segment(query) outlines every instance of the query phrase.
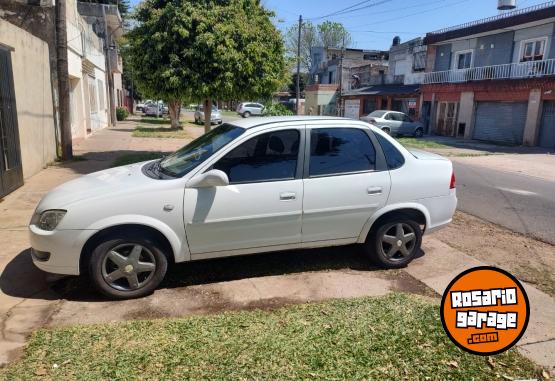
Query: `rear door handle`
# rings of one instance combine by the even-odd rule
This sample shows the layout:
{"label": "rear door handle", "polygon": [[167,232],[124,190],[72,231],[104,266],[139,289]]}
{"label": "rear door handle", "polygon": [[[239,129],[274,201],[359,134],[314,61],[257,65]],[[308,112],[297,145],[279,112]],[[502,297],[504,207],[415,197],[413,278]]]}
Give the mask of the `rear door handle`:
{"label": "rear door handle", "polygon": [[370,195],[377,195],[382,194],[383,190],[383,188],[381,187],[370,187],[367,189],[367,193]]}
{"label": "rear door handle", "polygon": [[288,201],[295,200],[296,198],[296,194],[291,192],[280,193],[280,200],[283,201]]}

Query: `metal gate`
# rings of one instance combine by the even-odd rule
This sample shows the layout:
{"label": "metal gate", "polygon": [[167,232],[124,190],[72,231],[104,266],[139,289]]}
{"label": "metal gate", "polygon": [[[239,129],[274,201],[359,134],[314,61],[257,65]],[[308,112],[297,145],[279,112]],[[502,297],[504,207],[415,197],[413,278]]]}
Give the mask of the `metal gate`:
{"label": "metal gate", "polygon": [[16,107],[10,51],[0,48],[0,198],[23,185],[23,179],[21,159]]}
{"label": "metal gate", "polygon": [[541,126],[540,133],[539,145],[540,147],[552,149],[555,148],[555,102],[551,101],[545,101],[543,107],[543,113]]}
{"label": "metal gate", "polygon": [[479,102],[477,106],[474,133],[474,139],[508,144],[521,145],[523,141],[523,137],[527,114],[528,107],[527,103],[493,102]]}

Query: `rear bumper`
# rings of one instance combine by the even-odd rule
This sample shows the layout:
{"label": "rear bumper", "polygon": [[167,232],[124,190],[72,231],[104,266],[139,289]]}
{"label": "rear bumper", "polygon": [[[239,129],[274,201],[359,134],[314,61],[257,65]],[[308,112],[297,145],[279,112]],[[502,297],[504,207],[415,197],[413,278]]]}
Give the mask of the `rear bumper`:
{"label": "rear bumper", "polygon": [[58,274],[71,275],[80,275],[80,257],[83,246],[90,237],[97,232],[94,230],[57,230],[50,232],[41,230],[34,225],[29,225],[29,234],[32,251],[32,259],[36,267],[46,272]]}
{"label": "rear bumper", "polygon": [[430,217],[430,222],[426,229],[425,234],[430,234],[439,230],[449,225],[452,221],[453,216],[456,210],[458,201],[456,194],[456,190],[451,190],[450,195],[446,196],[430,198],[430,199],[419,200],[428,210]]}

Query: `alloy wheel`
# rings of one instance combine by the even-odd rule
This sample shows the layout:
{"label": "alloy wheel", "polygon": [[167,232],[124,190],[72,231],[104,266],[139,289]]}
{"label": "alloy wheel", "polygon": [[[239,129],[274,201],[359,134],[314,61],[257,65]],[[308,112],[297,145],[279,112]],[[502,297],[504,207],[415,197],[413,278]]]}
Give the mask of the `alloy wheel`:
{"label": "alloy wheel", "polygon": [[402,261],[411,255],[415,247],[416,241],[416,235],[414,230],[410,225],[403,223],[398,223],[393,225],[383,233],[381,237],[379,237],[380,243],[379,247],[382,251],[386,258],[392,261]]}
{"label": "alloy wheel", "polygon": [[120,291],[133,291],[141,288],[148,284],[155,274],[156,268],[156,261],[152,252],[142,245],[133,243],[126,243],[117,246],[110,250],[104,257],[102,265],[102,276],[104,281],[111,287]]}

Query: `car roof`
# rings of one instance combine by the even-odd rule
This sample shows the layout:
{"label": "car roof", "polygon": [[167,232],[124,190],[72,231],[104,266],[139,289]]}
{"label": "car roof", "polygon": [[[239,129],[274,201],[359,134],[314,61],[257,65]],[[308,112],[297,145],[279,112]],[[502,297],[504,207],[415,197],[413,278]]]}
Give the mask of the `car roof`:
{"label": "car roof", "polygon": [[356,122],[360,123],[362,122],[353,119],[343,118],[338,117],[320,116],[279,116],[275,117],[254,117],[246,119],[242,119],[234,120],[227,123],[234,126],[243,128],[247,129],[274,124],[292,122],[304,122],[325,121],[329,121]]}

